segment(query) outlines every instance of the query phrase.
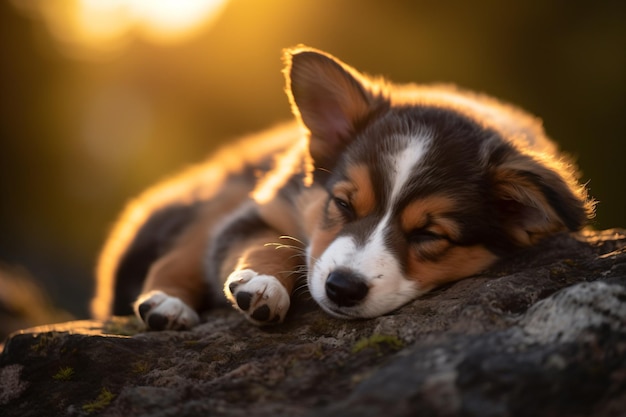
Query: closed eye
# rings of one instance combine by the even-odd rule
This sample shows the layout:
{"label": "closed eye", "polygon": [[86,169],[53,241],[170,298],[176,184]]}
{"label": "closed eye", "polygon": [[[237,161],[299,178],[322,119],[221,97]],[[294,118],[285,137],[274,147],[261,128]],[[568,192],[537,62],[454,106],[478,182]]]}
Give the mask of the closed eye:
{"label": "closed eye", "polygon": [[333,195],[332,199],[334,203],[337,207],[341,213],[347,220],[351,220],[355,218],[355,213],[354,209],[350,203],[342,198]]}
{"label": "closed eye", "polygon": [[415,229],[408,234],[407,238],[410,243],[415,244],[420,244],[431,243],[445,240],[449,241],[449,238],[445,235],[440,234],[428,229]]}

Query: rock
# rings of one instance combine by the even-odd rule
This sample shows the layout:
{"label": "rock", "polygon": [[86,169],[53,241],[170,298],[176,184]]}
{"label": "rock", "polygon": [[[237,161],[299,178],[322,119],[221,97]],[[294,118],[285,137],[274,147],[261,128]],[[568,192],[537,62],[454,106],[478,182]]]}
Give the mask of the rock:
{"label": "rock", "polygon": [[295,300],[296,309],[282,326],[256,329],[232,309],[208,312],[205,323],[187,332],[141,332],[133,318],[117,318],[106,323],[85,321],[25,330],[11,335],[0,358],[0,415],[5,416],[247,416],[617,416],[626,414],[626,231],[611,230],[559,236],[498,265],[484,274],[452,284],[424,296],[392,314],[371,320],[343,321],[327,316],[305,299]]}

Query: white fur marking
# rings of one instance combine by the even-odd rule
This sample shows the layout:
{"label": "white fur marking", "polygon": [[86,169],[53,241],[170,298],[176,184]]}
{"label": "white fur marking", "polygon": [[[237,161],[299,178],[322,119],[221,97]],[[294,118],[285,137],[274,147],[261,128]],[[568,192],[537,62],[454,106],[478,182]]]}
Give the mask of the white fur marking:
{"label": "white fur marking", "polygon": [[421,133],[413,137],[409,138],[408,145],[401,151],[393,156],[393,168],[391,174],[390,182],[393,186],[389,204],[393,204],[397,197],[408,181],[414,168],[423,156],[425,152],[426,146],[431,136]]}
{"label": "white fur marking", "polygon": [[[270,320],[278,315],[280,323],[283,321],[290,305],[290,298],[289,294],[285,288],[276,277],[269,275],[262,275],[251,269],[233,271],[228,278],[224,286],[224,292],[235,308],[241,311],[248,320],[255,324],[259,325],[266,324],[255,319],[252,316],[255,310],[266,304],[270,311]],[[245,311],[239,308],[236,299],[237,294],[244,292],[252,295],[249,309]],[[231,294],[230,285],[234,283],[234,290]]]}
{"label": "white fur marking", "polygon": [[139,311],[139,307],[143,304],[149,304],[151,307],[149,311],[145,316],[147,321],[152,314],[160,315],[168,319],[168,323],[165,329],[190,328],[199,323],[199,316],[194,310],[177,297],[170,296],[159,290],[155,290],[141,295],[134,304],[134,309],[137,317],[141,318]]}
{"label": "white fur marking", "polygon": [[[409,136],[393,138],[406,144],[402,150],[389,156],[391,167],[388,180],[392,185],[386,212],[364,245],[359,247],[351,236],[338,237],[324,252],[316,262],[309,276],[309,287],[312,297],[329,313],[344,317],[375,317],[397,308],[417,296],[421,292],[418,283],[405,278],[398,261],[385,243],[385,235],[390,223],[394,205],[410,179],[417,165],[423,157],[432,137],[428,131],[420,130]],[[339,307],[327,298],[325,286],[328,275],[338,268],[346,268],[362,276],[369,288],[366,299],[358,305],[351,307]]]}
{"label": "white fur marking", "polygon": [[[353,239],[349,237],[341,237],[335,240],[327,249],[315,265],[309,279],[309,287],[312,297],[329,313],[340,316],[367,317],[374,317],[385,313],[407,302],[419,293],[419,289],[414,281],[405,279],[393,254],[389,252],[384,243],[384,231],[389,220],[388,214],[379,224],[365,247],[358,247]],[[329,274],[339,267],[349,269],[364,277],[369,288],[368,296],[364,302],[354,307],[346,308],[339,308],[326,297],[325,283]]]}
{"label": "white fur marking", "polygon": [[335,268],[350,263],[349,260],[353,255],[357,249],[354,240],[349,237],[339,237],[327,248],[315,264],[313,270],[309,274],[308,280],[309,290],[313,298],[324,307],[324,304],[330,304],[326,296],[325,285],[328,274]]}

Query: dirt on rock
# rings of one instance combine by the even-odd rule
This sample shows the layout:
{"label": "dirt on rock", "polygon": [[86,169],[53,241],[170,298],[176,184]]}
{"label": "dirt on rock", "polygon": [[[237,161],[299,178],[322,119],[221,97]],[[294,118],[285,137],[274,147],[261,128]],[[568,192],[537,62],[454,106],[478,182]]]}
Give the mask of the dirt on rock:
{"label": "dirt on rock", "polygon": [[19,331],[8,339],[0,359],[0,415],[7,416],[335,416],[617,416],[626,414],[626,232],[619,229],[555,237],[513,259],[505,260],[486,273],[437,289],[389,315],[370,320],[344,321],[329,317],[305,298],[294,300],[295,307],[284,324],[260,329],[249,324],[239,313],[231,309],[210,311],[201,325],[189,331],[143,332],[134,318],[119,318],[106,322],[80,321]]}

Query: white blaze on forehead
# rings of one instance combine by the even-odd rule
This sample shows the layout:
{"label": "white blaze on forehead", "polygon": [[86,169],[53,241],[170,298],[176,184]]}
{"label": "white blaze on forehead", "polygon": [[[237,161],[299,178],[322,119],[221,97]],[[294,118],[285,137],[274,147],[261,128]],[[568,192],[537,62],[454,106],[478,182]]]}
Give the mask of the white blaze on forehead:
{"label": "white blaze on forehead", "polygon": [[[420,293],[419,285],[415,281],[404,278],[401,263],[387,245],[385,241],[392,217],[393,207],[424,155],[432,137],[428,131],[422,130],[413,135],[396,137],[391,139],[406,145],[398,151],[386,156],[390,168],[387,179],[391,191],[385,213],[363,245],[350,236],[341,236],[332,243],[316,261],[309,275],[309,287],[312,297],[326,310],[335,314],[362,317],[374,317],[388,312],[402,305]],[[326,296],[325,285],[328,275],[339,268],[347,269],[363,277],[369,289],[366,299],[356,306],[347,308],[338,308]]]}
{"label": "white blaze on forehead", "polygon": [[415,167],[421,160],[431,139],[431,134],[423,130],[414,136],[406,138],[396,138],[399,140],[406,140],[407,146],[397,153],[390,156],[392,158],[391,171],[389,174],[389,180],[392,185],[392,191],[389,200],[391,206],[411,177]]}

